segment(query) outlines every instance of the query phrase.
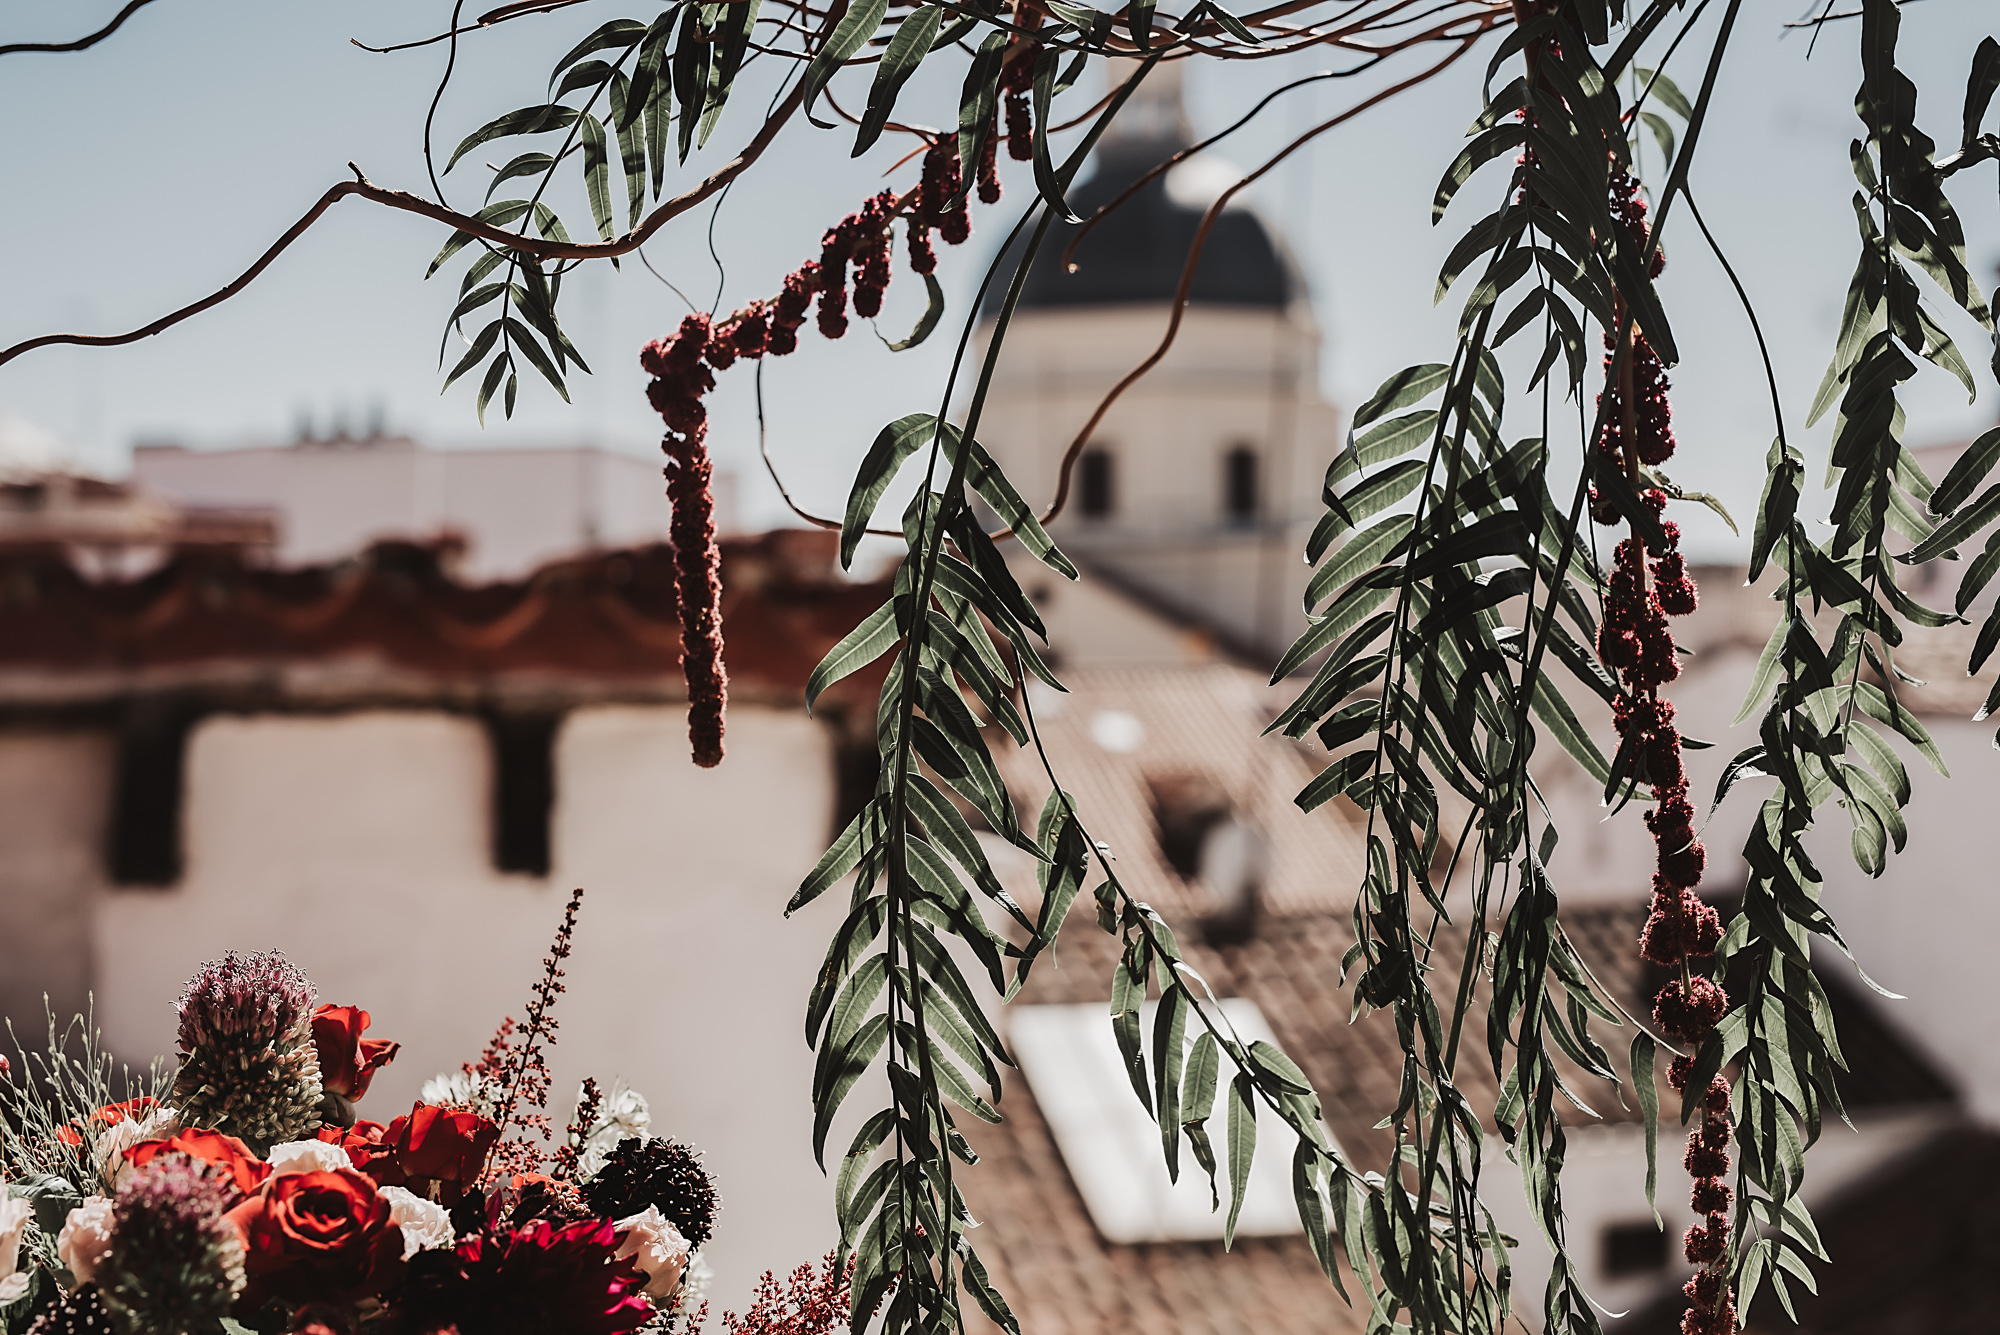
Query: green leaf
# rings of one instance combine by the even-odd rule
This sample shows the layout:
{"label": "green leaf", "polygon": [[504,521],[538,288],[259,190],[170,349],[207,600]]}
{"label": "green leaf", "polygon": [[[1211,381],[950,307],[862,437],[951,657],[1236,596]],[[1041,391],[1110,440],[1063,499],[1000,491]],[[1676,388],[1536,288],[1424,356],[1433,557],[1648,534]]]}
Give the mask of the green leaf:
{"label": "green leaf", "polygon": [[1433,223],[1440,221],[1457,192],[1480,167],[1525,143],[1528,136],[1527,126],[1521,122],[1509,120],[1481,132],[1464,148],[1447,169],[1434,195],[1432,210]]}
{"label": "green leaf", "polygon": [[926,4],[904,19],[881,57],[851,156],[859,157],[879,139],[904,85],[930,51],[941,24],[942,11],[936,4]]}
{"label": "green leaf", "polygon": [[1981,434],[1959,455],[1938,484],[1928,501],[1928,509],[1933,516],[1951,516],[1990,473],[1996,462],[2000,462],[2000,427]]}
{"label": "green leaf", "polygon": [[1232,1248],[1234,1235],[1247,1192],[1250,1169],[1254,1156],[1257,1132],[1254,1105],[1254,1086],[1249,1073],[1240,1073],[1230,1082],[1228,1104],[1228,1130],[1229,1138],[1228,1167],[1233,1199],[1223,1232],[1224,1249]]}
{"label": "green leaf", "polygon": [[2000,44],[1989,36],[1982,39],[1975,51],[1968,80],[1963,111],[1963,143],[1969,145],[1978,137],[1979,128],[1996,90],[2000,90]]}
{"label": "green leaf", "polygon": [[648,31],[647,25],[632,19],[619,18],[604,23],[562,57],[555,65],[549,82],[554,83],[555,76],[586,55],[609,49],[625,50],[640,41]]}
{"label": "green leaf", "polygon": [[1434,363],[1409,367],[1386,380],[1369,400],[1355,411],[1350,430],[1357,431],[1385,415],[1428,397],[1446,384],[1450,376],[1450,367]]}
{"label": "green leaf", "polygon": [[497,340],[502,328],[502,322],[496,319],[483,328],[474,338],[468,350],[446,378],[443,389],[448,391],[451,385],[467,371],[481,362]]}
{"label": "green leaf", "polygon": [[823,1091],[817,1092],[813,1140],[816,1161],[824,1168],[824,1143],[834,1118],[848,1093],[869,1069],[888,1036],[887,1015],[878,1014],[868,1019],[851,1039],[835,1053],[828,1065],[828,1076]]}
{"label": "green leaf", "polygon": [[1009,1335],[1021,1335],[1020,1324],[1002,1295],[993,1284],[966,1236],[961,1232],[956,1238],[961,1257],[961,1276],[965,1287],[984,1314]]}
{"label": "green leaf", "polygon": [[910,335],[903,339],[892,342],[885,338],[881,339],[891,352],[899,352],[911,349],[925,342],[934,331],[945,309],[945,297],[942,287],[934,273],[922,274],[927,290],[927,305]]}
{"label": "green leaf", "polygon": [[566,128],[575,122],[579,113],[575,109],[555,103],[518,109],[488,123],[462,141],[449,160],[445,169],[446,173],[473,148],[497,138],[543,133]]}
{"label": "green leaf", "polygon": [[1645,97],[1655,97],[1684,122],[1692,119],[1693,109],[1689,101],[1671,78],[1661,71],[1635,67],[1634,72],[1641,83]]}
{"label": "green leaf", "polygon": [[1968,507],[1953,514],[1928,537],[1897,559],[1905,564],[1919,564],[1950,551],[1966,538],[1984,528],[1996,518],[2000,518],[2000,484],[1994,484]]}
{"label": "green leaf", "polygon": [[1406,550],[1415,519],[1411,514],[1394,514],[1386,517],[1355,535],[1309,579],[1304,596],[1304,608],[1310,614],[1330,592],[1344,587],[1378,565],[1392,561]]}
{"label": "green leaf", "polygon": [[611,240],[615,234],[609,186],[607,140],[603,124],[595,116],[584,115],[580,124],[584,156],[584,177],[589,204],[594,222],[601,240]]}
{"label": "green leaf", "polygon": [[863,856],[880,841],[887,825],[878,798],[871,798],[848,824],[842,833],[826,851],[784,909],[787,917],[810,902],[858,866]]}
{"label": "green leaf", "polygon": [[998,81],[1002,61],[1011,38],[1005,30],[990,33],[981,43],[968,67],[962,86],[958,120],[958,145],[961,168],[960,189],[953,203],[973,188],[976,173],[973,165],[980,161],[984,140],[992,130],[998,98]]}
{"label": "green leaf", "polygon": [[1180,1106],[1181,1083],[1186,1050],[1184,1038],[1188,1011],[1186,994],[1177,987],[1165,990],[1156,1009],[1153,1028],[1153,1063],[1155,1110],[1161,1132],[1164,1157],[1170,1182],[1178,1182],[1181,1115]]}
{"label": "green leaf", "polygon": [[1630,1069],[1635,1090],[1644,1118],[1647,1169],[1645,1185],[1646,1197],[1657,1227],[1664,1227],[1656,1203],[1659,1099],[1654,1074],[1656,1044],[1649,1034],[1642,1030],[1634,1035],[1630,1055]]}
{"label": "green leaf", "polygon": [[887,0],[860,0],[846,14],[814,57],[804,76],[802,107],[809,115],[819,92],[836,72],[879,30],[887,9]]}
{"label": "green leaf", "polygon": [[[528,201],[508,200],[486,205],[474,216],[476,220],[500,227],[508,225],[528,212],[531,206]],[[426,271],[425,278],[429,277],[461,249],[475,239],[471,233],[457,231],[435,257]]]}
{"label": "green leaf", "polygon": [[892,597],[839,641],[812,671],[805,688],[805,699],[809,714],[820,694],[829,686],[877,660],[902,638],[902,630],[898,623],[896,599]]}
{"label": "green leaf", "polygon": [[538,370],[565,401],[570,400],[560,372],[541,347],[525,324],[509,316],[504,321],[510,341],[510,347],[521,352],[534,367]]}
{"label": "green leaf", "polygon": [[946,455],[955,461],[961,442],[971,453],[965,469],[965,483],[992,508],[999,519],[1030,554],[1045,565],[1071,580],[1078,578],[1078,570],[1056,547],[1028,505],[984,448],[975,440],[965,440],[956,425],[946,424],[939,430]]}
{"label": "green leaf", "polygon": [[902,465],[917,448],[933,439],[937,419],[928,413],[916,413],[900,418],[885,426],[875,439],[857,471],[846,509],[842,530],[840,555],[842,568],[851,568],[854,553],[881,499]]}
{"label": "green leaf", "polygon": [[1610,765],[1576,715],[1561,691],[1543,673],[1535,676],[1532,700],[1533,711],[1567,753],[1600,784],[1608,782],[1611,776]]}
{"label": "green leaf", "polygon": [[928,778],[920,773],[912,773],[908,779],[909,810],[922,822],[929,841],[961,866],[985,895],[999,905],[1023,927],[1033,930],[1034,926],[999,881],[970,826],[958,810]]}

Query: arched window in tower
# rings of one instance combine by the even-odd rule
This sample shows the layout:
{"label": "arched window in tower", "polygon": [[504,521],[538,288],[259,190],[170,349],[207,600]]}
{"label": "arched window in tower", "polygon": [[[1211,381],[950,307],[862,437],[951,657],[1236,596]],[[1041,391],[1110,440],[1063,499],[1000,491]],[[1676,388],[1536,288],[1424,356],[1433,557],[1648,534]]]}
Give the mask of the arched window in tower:
{"label": "arched window in tower", "polygon": [[1080,512],[1085,518],[1102,519],[1111,515],[1115,505],[1114,486],[1114,460],[1110,451],[1100,447],[1085,449],[1079,460],[1078,497]]}
{"label": "arched window in tower", "polygon": [[1255,449],[1245,444],[1239,444],[1230,448],[1224,456],[1223,498],[1225,519],[1232,524],[1241,525],[1254,522],[1260,509],[1259,496],[1258,458]]}

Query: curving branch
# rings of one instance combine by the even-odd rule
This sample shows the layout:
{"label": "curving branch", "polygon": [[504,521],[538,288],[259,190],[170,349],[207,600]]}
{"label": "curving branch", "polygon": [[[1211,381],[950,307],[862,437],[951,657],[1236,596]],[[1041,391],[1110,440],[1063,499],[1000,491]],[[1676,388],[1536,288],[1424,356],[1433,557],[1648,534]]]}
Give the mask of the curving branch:
{"label": "curving branch", "polygon": [[108,38],[120,28],[130,16],[152,0],[130,0],[104,28],[84,37],[64,43],[29,42],[0,45],[0,55],[24,53],[66,53],[84,50]]}
{"label": "curving branch", "polygon": [[664,202],[633,230],[609,242],[587,243],[558,242],[492,225],[404,191],[385,188],[368,181],[350,162],[357,179],[335,184],[249,268],[222,289],[135,330],[119,335],[52,334],[40,336],[0,349],[0,366],[39,348],[57,345],[105,347],[134,343],[157,334],[207,310],[240,292],[336,203],[351,196],[449,224],[460,231],[501,246],[545,259],[587,259],[616,257],[636,250],[665,224],[717,194],[759,158],[802,103],[803,85],[794,88],[738,154],[694,187]]}

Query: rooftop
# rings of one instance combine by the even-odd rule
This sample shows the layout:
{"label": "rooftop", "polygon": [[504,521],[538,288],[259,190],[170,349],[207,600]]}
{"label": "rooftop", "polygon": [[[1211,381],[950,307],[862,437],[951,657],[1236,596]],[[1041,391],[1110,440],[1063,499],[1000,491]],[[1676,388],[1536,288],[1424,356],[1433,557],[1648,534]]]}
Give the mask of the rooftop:
{"label": "rooftop", "polygon": [[[679,694],[680,633],[671,548],[661,545],[603,552],[545,565],[523,580],[469,585],[451,576],[451,545],[383,542],[341,563],[290,569],[262,567],[230,548],[182,548],[144,578],[94,580],[81,573],[60,546],[0,548],[0,694],[13,700],[87,700],[165,686],[187,686],[338,665],[352,691],[393,679],[419,688],[478,684],[502,675],[627,686],[670,696]],[[726,662],[737,693],[796,702],[818,658],[886,597],[886,585],[849,583],[834,571],[832,534],[782,529],[759,537],[722,541]],[[869,676],[846,689],[873,692],[878,678]]]}

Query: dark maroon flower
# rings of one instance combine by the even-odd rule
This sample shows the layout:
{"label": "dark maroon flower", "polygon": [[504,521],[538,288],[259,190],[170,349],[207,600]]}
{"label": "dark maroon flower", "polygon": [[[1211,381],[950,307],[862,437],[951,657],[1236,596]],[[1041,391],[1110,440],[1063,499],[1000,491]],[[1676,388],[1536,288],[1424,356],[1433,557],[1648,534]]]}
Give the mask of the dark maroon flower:
{"label": "dark maroon flower", "polygon": [[1698,1042],[1711,1032],[1727,1010],[1728,1001],[1724,990],[1707,978],[1695,976],[1684,982],[1677,978],[1664,986],[1656,997],[1654,1012],[1656,1022],[1668,1033],[1691,1042]]}
{"label": "dark maroon flower", "polygon": [[1694,1180],[1690,1203],[1696,1211],[1704,1214],[1728,1211],[1733,1199],[1733,1190],[1720,1176]]}
{"label": "dark maroon flower", "polygon": [[454,1252],[430,1257],[420,1253],[399,1308],[405,1327],[426,1332],[454,1328],[462,1335],[621,1335],[645,1325],[655,1311],[642,1293],[647,1278],[631,1259],[618,1259],[618,1232],[610,1220],[592,1219],[559,1226],[537,1217],[514,1228],[497,1221],[461,1239]]}
{"label": "dark maroon flower", "polygon": [[1690,1227],[1684,1238],[1684,1250],[1687,1260],[1693,1264],[1706,1264],[1720,1258],[1726,1247],[1731,1224],[1721,1212],[1707,1215],[1705,1223]]}
{"label": "dark maroon flower", "polygon": [[1031,160],[1034,153],[1034,126],[1029,94],[1033,81],[1036,48],[1031,44],[1024,44],[1003,66],[999,86],[1003,93],[1008,153],[1010,158],[1021,161]]}
{"label": "dark maroon flower", "polygon": [[1706,1147],[1698,1135],[1691,1137],[1684,1158],[1684,1166],[1689,1175],[1697,1180],[1719,1178],[1727,1173],[1729,1165],[1728,1156],[1722,1151]]}

